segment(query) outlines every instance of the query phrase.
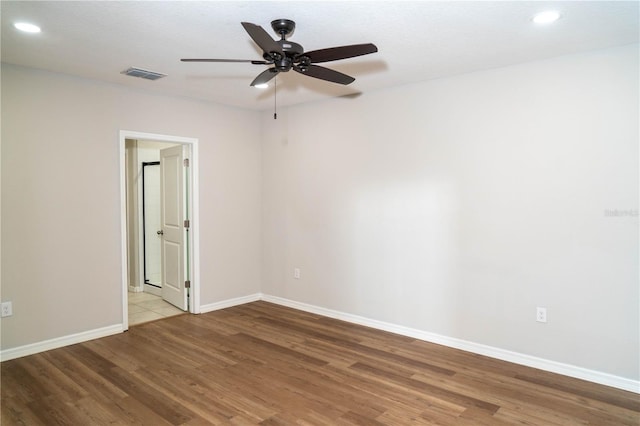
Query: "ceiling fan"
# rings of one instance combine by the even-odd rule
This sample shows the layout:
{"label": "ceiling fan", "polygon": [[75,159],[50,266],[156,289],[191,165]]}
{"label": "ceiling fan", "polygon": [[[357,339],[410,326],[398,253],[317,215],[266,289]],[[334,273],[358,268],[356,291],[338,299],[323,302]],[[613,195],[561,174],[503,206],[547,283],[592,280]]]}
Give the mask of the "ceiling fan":
{"label": "ceiling fan", "polygon": [[377,52],[377,48],[373,43],[342,46],[305,52],[301,45],[285,39],[295,30],[295,22],[288,19],[277,19],[271,22],[271,27],[282,38],[276,42],[261,26],[246,22],[241,23],[244,28],[256,44],[262,49],[264,60],[218,59],[180,59],[184,62],[244,62],[256,65],[273,65],[255,78],[250,85],[254,86],[266,83],[281,72],[287,72],[292,69],[300,74],[340,84],[347,85],[355,81],[353,77],[331,69],[316,65],[315,64],[350,58]]}

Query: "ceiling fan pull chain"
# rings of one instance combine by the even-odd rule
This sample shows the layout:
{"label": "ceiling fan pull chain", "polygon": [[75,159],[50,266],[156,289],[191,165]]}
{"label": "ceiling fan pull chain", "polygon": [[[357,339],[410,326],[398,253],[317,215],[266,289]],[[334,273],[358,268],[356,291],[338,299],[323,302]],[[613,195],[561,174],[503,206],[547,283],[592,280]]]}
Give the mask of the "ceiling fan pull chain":
{"label": "ceiling fan pull chain", "polygon": [[274,79],[274,120],[278,119],[277,118],[277,75]]}

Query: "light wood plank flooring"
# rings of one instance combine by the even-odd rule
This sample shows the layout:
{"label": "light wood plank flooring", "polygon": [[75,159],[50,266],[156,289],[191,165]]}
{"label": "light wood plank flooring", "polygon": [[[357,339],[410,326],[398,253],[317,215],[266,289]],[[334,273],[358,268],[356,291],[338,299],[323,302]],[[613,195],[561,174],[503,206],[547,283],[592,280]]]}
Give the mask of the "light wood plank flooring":
{"label": "light wood plank flooring", "polygon": [[118,424],[175,425],[235,424],[240,425],[395,425],[418,424],[451,425],[639,425],[640,421],[640,400],[639,395],[496,360],[263,302],[257,302],[201,315],[183,315],[136,326],[125,333],[2,363],[1,425],[95,425]]}

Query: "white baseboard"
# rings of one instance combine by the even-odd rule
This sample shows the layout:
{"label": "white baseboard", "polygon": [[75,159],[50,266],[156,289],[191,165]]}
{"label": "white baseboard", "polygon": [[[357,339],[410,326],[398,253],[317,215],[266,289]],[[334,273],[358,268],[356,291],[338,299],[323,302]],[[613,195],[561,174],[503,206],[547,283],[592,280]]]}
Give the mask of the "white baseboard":
{"label": "white baseboard", "polygon": [[262,300],[262,293],[256,293],[251,295],[226,300],[219,302],[214,303],[200,306],[200,313],[205,313],[227,308],[239,305],[253,302],[257,301]]}
{"label": "white baseboard", "polygon": [[[376,320],[274,296],[258,293],[254,294],[200,306],[200,312],[205,313],[262,300],[284,306],[377,329],[386,331],[478,354],[501,360],[592,382],[640,394],[640,381],[624,378],[606,373],[544,359],[460,339],[450,337]],[[124,331],[122,323],[102,328],[4,350],[0,352],[0,361],[5,361],[57,348],[119,333]]]}
{"label": "white baseboard", "polygon": [[123,332],[123,324],[117,324],[109,326],[52,339],[0,351],[0,361],[5,361],[50,350],[99,338]]}
{"label": "white baseboard", "polygon": [[563,375],[588,381],[640,394],[640,381],[625,378],[597,371],[544,359],[485,345],[389,323],[337,311],[269,295],[262,295],[261,300],[316,314],[398,334],[441,345],[474,353],[509,362]]}
{"label": "white baseboard", "polygon": [[[80,343],[98,338],[120,333],[124,331],[123,324],[118,324],[101,328],[43,341],[25,345],[0,351],[0,361],[5,361],[38,353],[74,344]],[[200,306],[200,312],[204,313],[235,306],[261,300],[262,294],[258,293],[241,297],[227,300],[211,304]]]}

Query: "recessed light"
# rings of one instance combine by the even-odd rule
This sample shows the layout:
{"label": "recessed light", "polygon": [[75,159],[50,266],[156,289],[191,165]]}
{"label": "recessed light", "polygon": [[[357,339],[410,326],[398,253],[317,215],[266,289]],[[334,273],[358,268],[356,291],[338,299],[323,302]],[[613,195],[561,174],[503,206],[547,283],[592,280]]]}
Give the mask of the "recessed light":
{"label": "recessed light", "polygon": [[41,28],[36,25],[28,23],[23,22],[19,22],[14,24],[14,27],[21,31],[31,33],[37,33],[41,32]]}
{"label": "recessed light", "polygon": [[262,83],[264,84],[257,84],[253,86],[257,88],[260,89],[264,89],[269,87],[267,83]]}
{"label": "recessed light", "polygon": [[532,19],[534,23],[539,24],[548,24],[554,22],[560,18],[560,13],[556,11],[545,11],[537,14]]}

